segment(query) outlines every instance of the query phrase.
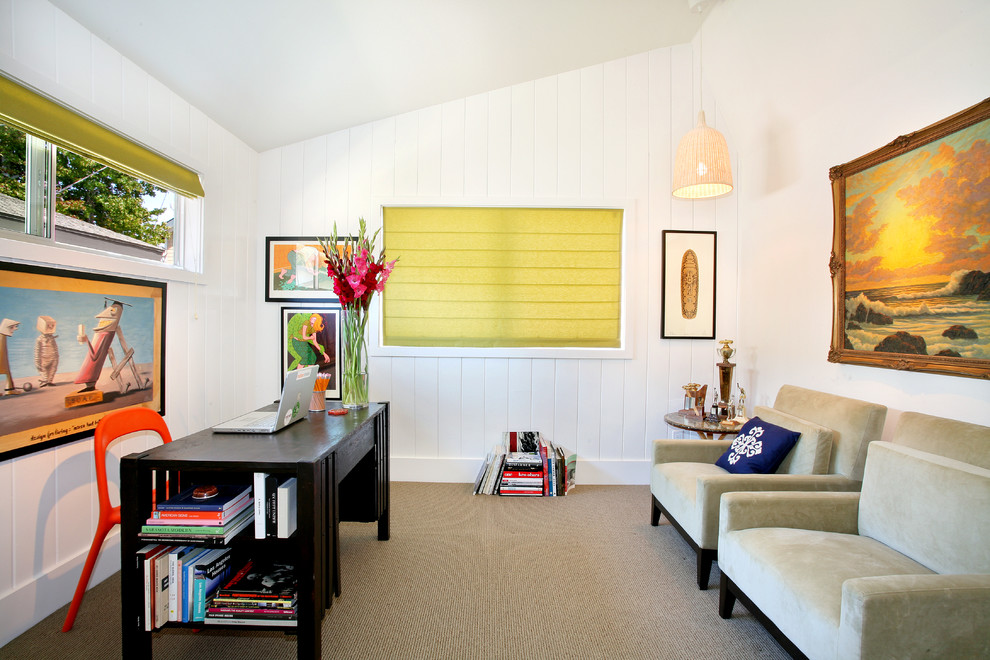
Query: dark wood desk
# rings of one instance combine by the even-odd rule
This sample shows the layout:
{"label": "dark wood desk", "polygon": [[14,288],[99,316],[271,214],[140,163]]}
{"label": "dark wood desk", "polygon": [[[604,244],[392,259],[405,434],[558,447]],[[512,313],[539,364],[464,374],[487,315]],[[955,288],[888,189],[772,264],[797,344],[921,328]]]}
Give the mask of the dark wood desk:
{"label": "dark wood desk", "polygon": [[[153,485],[164,500],[166,477],[171,492],[201,483],[252,483],[254,471],[297,477],[297,531],[288,539],[254,539],[251,525],[229,543],[248,552],[274,553],[294,557],[298,583],[297,626],[297,657],[321,658],[321,623],[335,596],[341,593],[338,523],[342,521],[377,522],[378,539],[389,539],[389,404],[377,403],[337,418],[319,411],[275,434],[217,434],[208,429],[138,454],[126,455],[121,462],[121,570],[122,654],[125,659],[152,657],[152,633],[144,631],[143,572],[134,557],[144,543],[138,536],[142,524],[150,515]],[[165,626],[203,627],[204,623],[184,624],[167,623]],[[242,631],[251,627],[235,626]]]}

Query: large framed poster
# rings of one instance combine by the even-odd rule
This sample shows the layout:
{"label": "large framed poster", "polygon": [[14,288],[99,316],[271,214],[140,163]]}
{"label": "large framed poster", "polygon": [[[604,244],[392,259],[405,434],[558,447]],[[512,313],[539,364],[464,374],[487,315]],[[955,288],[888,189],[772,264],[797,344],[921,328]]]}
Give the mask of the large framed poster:
{"label": "large framed poster", "polygon": [[113,410],[130,407],[147,407],[164,415],[164,364],[166,284],[106,275],[0,262],[0,394],[0,460],[69,442],[92,433],[102,416]]}

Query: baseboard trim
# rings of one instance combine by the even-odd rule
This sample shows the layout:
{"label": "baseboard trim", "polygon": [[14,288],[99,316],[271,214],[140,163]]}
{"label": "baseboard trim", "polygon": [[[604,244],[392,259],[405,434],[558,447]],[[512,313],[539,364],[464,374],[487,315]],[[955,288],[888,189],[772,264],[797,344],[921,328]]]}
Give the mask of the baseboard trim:
{"label": "baseboard trim", "polygon": [[[71,601],[89,550],[88,545],[81,553],[49,569],[32,580],[0,596],[0,648],[5,645]],[[119,535],[115,529],[105,541],[89,582],[90,589],[120,570]],[[81,609],[86,607],[85,597]]]}
{"label": "baseboard trim", "polygon": [[[391,479],[395,481],[457,483],[473,483],[483,462],[483,458],[393,457],[389,458]],[[577,484],[598,485],[644,485],[649,483],[650,462],[646,460],[579,460],[576,469]]]}

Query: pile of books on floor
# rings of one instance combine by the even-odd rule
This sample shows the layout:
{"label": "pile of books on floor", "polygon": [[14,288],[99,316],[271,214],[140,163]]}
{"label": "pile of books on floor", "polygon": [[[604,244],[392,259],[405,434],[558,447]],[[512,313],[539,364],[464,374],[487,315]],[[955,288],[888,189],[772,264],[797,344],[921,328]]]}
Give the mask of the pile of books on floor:
{"label": "pile of books on floor", "polygon": [[235,535],[254,522],[252,488],[248,485],[201,485],[188,488],[174,496],[157,504],[139,533],[140,539],[162,543],[200,542],[214,547],[227,544]]}
{"label": "pile of books on floor", "polygon": [[202,622],[212,593],[231,575],[232,553],[231,548],[211,548],[200,546],[184,545],[149,544],[137,552],[137,564],[143,567],[144,585],[144,628],[149,631],[159,628],[167,622]]}
{"label": "pile of books on floor", "polygon": [[217,590],[207,606],[205,616],[205,623],[229,625],[257,625],[287,627],[296,627],[297,581],[293,565],[279,560],[252,560],[247,562],[230,580]]}
{"label": "pile of books on floor", "polygon": [[474,494],[496,494],[510,496],[564,496],[575,484],[576,454],[567,455],[562,447],[554,445],[538,431],[511,431],[503,433],[503,441],[492,448],[479,471],[474,486]]}

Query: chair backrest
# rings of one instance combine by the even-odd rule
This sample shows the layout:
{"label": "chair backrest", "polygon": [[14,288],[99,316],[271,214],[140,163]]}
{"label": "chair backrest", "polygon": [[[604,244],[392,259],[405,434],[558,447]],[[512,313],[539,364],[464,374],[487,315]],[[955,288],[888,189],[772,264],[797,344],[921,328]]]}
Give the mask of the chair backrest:
{"label": "chair backrest", "polygon": [[109,511],[113,510],[109,497],[106,468],[106,455],[109,445],[120,437],[137,432],[148,431],[157,433],[164,443],[171,442],[172,438],[163,418],[156,412],[148,408],[136,407],[112,411],[101,418],[96,427],[94,438],[95,467],[100,511]]}
{"label": "chair backrest", "polygon": [[904,412],[900,418],[892,438],[893,443],[940,455],[967,463],[990,469],[990,427],[913,412]]}
{"label": "chair backrest", "polygon": [[938,573],[947,574],[990,573],[990,546],[986,543],[990,535],[990,469],[889,442],[870,443],[859,505],[859,533],[874,539]]}
{"label": "chair backrest", "polygon": [[867,448],[869,443],[880,439],[887,411],[886,406],[790,385],[782,385],[778,393],[773,408],[833,430],[832,452],[828,473],[840,474],[857,481],[862,481]]}

